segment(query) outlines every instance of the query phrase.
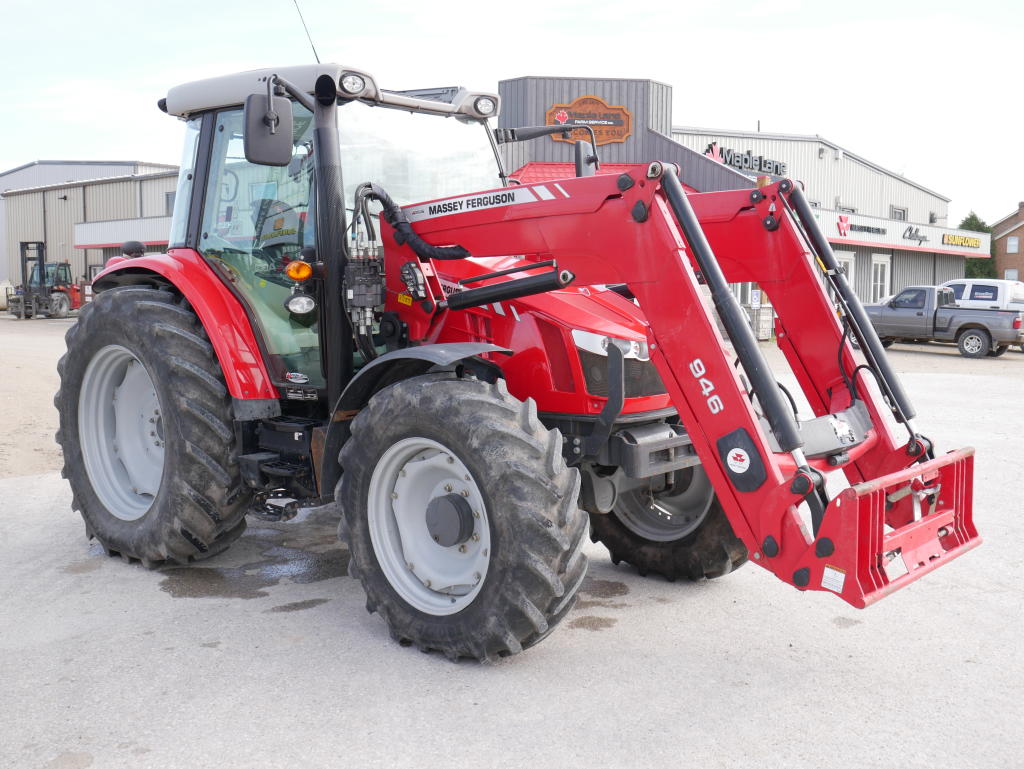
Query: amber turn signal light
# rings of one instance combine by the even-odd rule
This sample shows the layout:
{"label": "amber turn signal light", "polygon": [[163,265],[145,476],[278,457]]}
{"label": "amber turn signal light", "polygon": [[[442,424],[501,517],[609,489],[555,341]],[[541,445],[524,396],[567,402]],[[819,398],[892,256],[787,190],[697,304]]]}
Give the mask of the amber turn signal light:
{"label": "amber turn signal light", "polygon": [[298,282],[302,282],[307,280],[313,276],[313,266],[304,261],[291,261],[285,268],[285,274],[292,280]]}

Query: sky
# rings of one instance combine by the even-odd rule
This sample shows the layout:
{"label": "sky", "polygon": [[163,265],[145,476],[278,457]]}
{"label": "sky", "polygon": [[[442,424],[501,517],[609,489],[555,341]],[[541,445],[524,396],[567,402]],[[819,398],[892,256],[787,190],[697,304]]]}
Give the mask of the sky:
{"label": "sky", "polygon": [[[949,225],[954,227],[971,209],[990,223],[1014,211],[1024,196],[1022,148],[1024,113],[1020,59],[1024,29],[1024,5],[1007,0],[964,2],[737,0],[727,3],[674,1],[528,0],[500,4],[468,0],[442,2],[298,0],[320,58],[370,71],[384,88],[398,89],[453,85],[496,92],[498,80],[529,75],[650,78],[673,85],[674,125],[753,130],[822,136],[871,161],[951,198]],[[0,64],[7,75],[0,101],[0,171],[39,159],[139,160],[178,163],[183,133],[181,123],[157,110],[156,103],[173,84],[242,70],[313,62],[313,54],[292,0],[179,0],[175,2],[50,0],[4,0],[0,6]]]}

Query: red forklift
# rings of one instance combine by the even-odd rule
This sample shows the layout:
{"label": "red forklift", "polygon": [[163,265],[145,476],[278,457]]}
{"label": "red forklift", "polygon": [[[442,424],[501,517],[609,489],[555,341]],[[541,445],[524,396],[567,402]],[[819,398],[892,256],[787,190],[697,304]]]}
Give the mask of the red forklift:
{"label": "red forklift", "polygon": [[20,319],[47,317],[54,318],[66,318],[70,312],[81,308],[84,295],[83,286],[72,281],[70,263],[46,263],[45,244],[41,242],[20,242],[21,285],[8,290],[7,303],[8,311]]}

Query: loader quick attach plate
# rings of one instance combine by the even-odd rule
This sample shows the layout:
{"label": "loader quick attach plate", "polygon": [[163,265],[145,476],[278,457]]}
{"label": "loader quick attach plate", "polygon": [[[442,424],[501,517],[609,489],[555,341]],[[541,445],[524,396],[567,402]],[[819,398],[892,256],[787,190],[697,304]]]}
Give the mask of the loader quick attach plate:
{"label": "loader quick attach plate", "polygon": [[807,588],[834,592],[853,606],[863,608],[981,544],[973,519],[972,502],[973,448],[965,448],[895,473],[850,487],[836,496],[828,506],[817,540],[800,563]]}

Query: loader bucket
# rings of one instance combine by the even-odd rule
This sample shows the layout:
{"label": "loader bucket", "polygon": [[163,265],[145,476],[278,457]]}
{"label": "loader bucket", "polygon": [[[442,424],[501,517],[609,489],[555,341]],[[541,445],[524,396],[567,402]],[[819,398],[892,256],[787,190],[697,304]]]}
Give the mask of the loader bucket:
{"label": "loader bucket", "polygon": [[810,571],[808,588],[833,591],[854,607],[863,608],[910,583],[936,568],[980,545],[982,541],[974,525],[972,508],[973,448],[964,448],[895,473],[845,489],[830,502],[817,541],[826,538],[835,543],[856,543],[855,547],[838,546],[833,555],[822,557],[819,551],[813,561],[805,561]]}

